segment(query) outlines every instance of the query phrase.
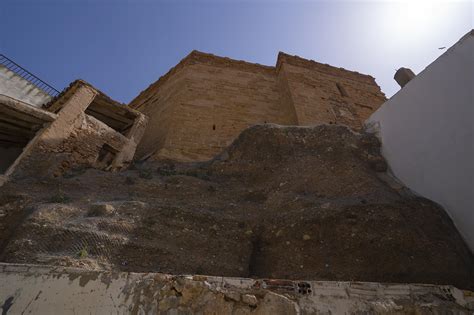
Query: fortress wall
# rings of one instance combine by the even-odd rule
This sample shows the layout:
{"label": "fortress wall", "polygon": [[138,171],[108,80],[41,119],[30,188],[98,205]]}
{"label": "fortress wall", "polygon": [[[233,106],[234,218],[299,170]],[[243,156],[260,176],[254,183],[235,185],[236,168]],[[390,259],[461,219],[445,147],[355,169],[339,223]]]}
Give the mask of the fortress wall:
{"label": "fortress wall", "polygon": [[275,75],[273,71],[255,71],[246,67],[238,67],[231,65],[224,67],[216,64],[200,63],[189,66],[186,70],[186,88],[181,94],[181,98],[176,115],[173,116],[173,127],[169,132],[166,144],[163,149],[156,157],[178,158],[182,160],[205,160],[211,158],[232,142],[242,130],[254,124],[268,123],[289,124],[288,120],[281,109],[280,98]]}
{"label": "fortress wall", "polygon": [[[356,129],[360,128],[362,123],[385,99],[374,79],[369,76],[280,53],[276,67],[265,66],[199,52],[193,51],[165,75],[151,85],[129,104],[130,106],[146,114],[150,120],[146,131],[137,151],[136,159],[151,157],[155,159],[174,159],[184,161],[194,161],[211,159],[234,140],[242,130],[254,124],[271,123],[286,125],[312,125],[322,123],[342,123]],[[343,86],[349,96],[342,96],[336,84]]]}
{"label": "fortress wall", "polygon": [[312,125],[322,123],[333,123],[344,124],[356,129],[360,129],[363,121],[385,101],[385,97],[372,77],[355,72],[322,64],[295,56],[290,56],[280,52],[277,63],[277,71],[279,76],[285,76],[299,125]]}
{"label": "fortress wall", "polygon": [[178,106],[182,101],[182,95],[186,90],[186,69],[180,69],[171,77],[158,87],[152,86],[140,95],[141,99],[137,103],[141,105],[138,109],[149,118],[148,126],[145,131],[144,135],[137,149],[135,158],[138,159],[149,156],[159,149],[164,148],[168,133],[180,127],[176,123],[176,117],[179,116],[178,110]]}
{"label": "fortress wall", "polygon": [[137,152],[137,158],[147,157],[154,151],[153,158],[158,159],[168,158],[189,161],[210,159],[233,141],[242,130],[254,124],[265,123],[290,124],[294,123],[282,108],[277,80],[273,67],[269,67],[196,52],[192,52],[165,76],[139,95],[130,105],[146,114],[151,120]]}

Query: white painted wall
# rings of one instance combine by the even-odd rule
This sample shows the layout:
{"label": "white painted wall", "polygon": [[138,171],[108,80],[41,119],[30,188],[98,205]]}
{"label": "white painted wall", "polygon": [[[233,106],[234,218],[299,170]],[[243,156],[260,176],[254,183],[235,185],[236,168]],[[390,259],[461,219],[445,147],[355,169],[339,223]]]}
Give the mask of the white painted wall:
{"label": "white painted wall", "polygon": [[53,98],[50,95],[44,92],[29,82],[8,69],[4,66],[0,64],[0,93],[22,101],[27,103],[36,107],[40,107],[47,102]]}
{"label": "white painted wall", "polygon": [[474,31],[471,31],[411,81],[376,111],[366,123],[377,127],[382,143],[382,152],[387,160],[394,175],[413,191],[442,205],[447,211],[472,251],[474,251],[474,131]]}

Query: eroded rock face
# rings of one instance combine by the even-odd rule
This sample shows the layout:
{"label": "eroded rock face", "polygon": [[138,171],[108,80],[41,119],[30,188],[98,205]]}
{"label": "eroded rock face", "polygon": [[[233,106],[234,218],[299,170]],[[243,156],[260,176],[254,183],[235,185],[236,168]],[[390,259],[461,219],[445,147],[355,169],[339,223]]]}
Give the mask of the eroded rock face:
{"label": "eroded rock face", "polygon": [[[314,127],[283,127],[272,125],[250,127],[224,152],[213,160],[203,163],[180,163],[164,161],[136,165],[134,169],[114,174],[90,169],[82,173],[38,182],[34,179],[24,179],[6,184],[0,192],[0,209],[4,215],[0,219],[1,261],[37,263],[87,268],[141,272],[155,272],[295,279],[451,284],[466,289],[473,289],[474,259],[443,209],[430,201],[413,195],[385,173],[386,165],[379,153],[379,141],[373,136],[354,133],[346,127],[334,125],[322,125]],[[116,210],[108,216],[88,216],[91,204],[106,203]],[[24,187],[28,187],[28,194],[14,198]],[[68,206],[58,212],[58,204]]]}

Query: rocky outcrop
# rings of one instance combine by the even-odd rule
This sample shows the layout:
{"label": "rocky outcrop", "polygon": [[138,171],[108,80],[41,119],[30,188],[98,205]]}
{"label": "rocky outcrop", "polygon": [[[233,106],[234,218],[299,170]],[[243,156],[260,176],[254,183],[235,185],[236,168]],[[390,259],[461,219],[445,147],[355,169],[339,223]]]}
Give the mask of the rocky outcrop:
{"label": "rocky outcrop", "polygon": [[[387,166],[379,153],[380,144],[374,136],[353,132],[344,126],[322,125],[311,127],[284,127],[273,125],[260,125],[245,130],[231,146],[213,160],[202,163],[179,163],[171,161],[137,164],[132,169],[119,173],[109,173],[92,169],[66,173],[64,177],[39,181],[31,177],[7,183],[0,192],[0,232],[3,243],[0,247],[2,261],[14,263],[35,263],[86,268],[140,272],[162,272],[170,274],[204,274],[221,276],[346,281],[451,284],[463,289],[473,289],[474,259],[444,210],[435,203],[412,194],[385,172]],[[90,215],[91,204],[107,204],[112,211],[98,215]],[[29,187],[28,194],[18,195],[22,187]]]}

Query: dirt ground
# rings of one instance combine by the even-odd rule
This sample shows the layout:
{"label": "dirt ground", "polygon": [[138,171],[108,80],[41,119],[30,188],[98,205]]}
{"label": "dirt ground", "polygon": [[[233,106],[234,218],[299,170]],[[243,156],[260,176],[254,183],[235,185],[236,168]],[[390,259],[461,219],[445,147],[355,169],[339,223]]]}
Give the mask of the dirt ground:
{"label": "dirt ground", "polygon": [[0,188],[0,260],[6,262],[31,263],[143,272],[161,272],[175,274],[199,274],[288,279],[396,282],[451,284],[463,289],[474,289],[474,258],[444,210],[433,202],[416,196],[393,180],[385,173],[386,165],[379,153],[379,141],[373,136],[354,133],[344,126],[288,127],[263,125],[246,129],[231,146],[212,161],[199,163],[179,163],[171,161],[144,162],[120,173],[111,173],[90,169],[78,169],[60,178],[17,178]]}

